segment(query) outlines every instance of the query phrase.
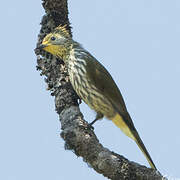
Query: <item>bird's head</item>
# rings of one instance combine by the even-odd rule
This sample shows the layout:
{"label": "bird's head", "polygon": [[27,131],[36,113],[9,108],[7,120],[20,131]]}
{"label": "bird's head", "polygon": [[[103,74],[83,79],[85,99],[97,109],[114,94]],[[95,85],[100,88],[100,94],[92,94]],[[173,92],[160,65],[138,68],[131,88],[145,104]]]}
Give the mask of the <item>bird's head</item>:
{"label": "bird's head", "polygon": [[44,50],[54,55],[63,59],[63,58],[67,53],[67,51],[71,41],[72,40],[70,35],[66,29],[65,26],[61,26],[61,25],[54,29],[54,31],[46,35],[43,40],[42,43],[39,48]]}

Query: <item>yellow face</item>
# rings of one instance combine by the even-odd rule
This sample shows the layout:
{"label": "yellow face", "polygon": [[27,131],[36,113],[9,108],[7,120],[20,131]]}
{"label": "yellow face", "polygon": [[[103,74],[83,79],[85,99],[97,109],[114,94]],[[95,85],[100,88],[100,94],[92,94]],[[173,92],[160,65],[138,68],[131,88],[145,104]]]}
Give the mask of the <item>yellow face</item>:
{"label": "yellow face", "polygon": [[67,48],[72,39],[71,39],[70,35],[66,29],[65,26],[61,26],[61,25],[54,29],[55,30],[51,33],[47,34],[43,40],[41,46],[40,44],[40,48],[54,55],[63,59],[66,57],[67,52]]}
{"label": "yellow face", "polygon": [[44,39],[43,40],[42,45],[44,46],[43,49],[48,52],[56,56],[56,54],[57,56],[59,52],[62,47],[62,45],[60,44],[58,44],[58,39],[62,38],[59,36],[61,35],[51,33],[47,35],[46,35]]}

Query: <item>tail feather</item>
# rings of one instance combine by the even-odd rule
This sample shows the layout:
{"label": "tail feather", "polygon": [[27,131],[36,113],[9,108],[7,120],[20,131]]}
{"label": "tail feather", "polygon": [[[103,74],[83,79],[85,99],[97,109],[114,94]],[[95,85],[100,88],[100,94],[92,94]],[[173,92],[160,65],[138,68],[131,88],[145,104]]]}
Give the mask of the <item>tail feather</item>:
{"label": "tail feather", "polygon": [[148,152],[139,135],[134,126],[132,127],[128,127],[128,126],[123,119],[118,113],[114,118],[112,118],[113,123],[121,129],[126,135],[134,140],[145,156],[147,160],[151,167],[151,168],[156,169],[156,167],[151,158]]}
{"label": "tail feather", "polygon": [[145,146],[140,138],[140,137],[137,132],[137,130],[134,134],[136,135],[134,135],[136,139],[135,141],[138,146],[141,150],[145,156],[147,160],[151,167],[151,168],[156,169],[157,169],[150,156],[150,155],[147,150]]}

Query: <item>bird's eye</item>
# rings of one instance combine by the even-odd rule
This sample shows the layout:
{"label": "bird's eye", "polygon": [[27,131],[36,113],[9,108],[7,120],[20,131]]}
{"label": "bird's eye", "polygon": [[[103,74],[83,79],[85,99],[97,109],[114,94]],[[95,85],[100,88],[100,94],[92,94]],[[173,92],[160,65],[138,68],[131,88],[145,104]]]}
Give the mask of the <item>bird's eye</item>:
{"label": "bird's eye", "polygon": [[53,37],[51,37],[51,40],[54,41],[56,39],[53,35]]}

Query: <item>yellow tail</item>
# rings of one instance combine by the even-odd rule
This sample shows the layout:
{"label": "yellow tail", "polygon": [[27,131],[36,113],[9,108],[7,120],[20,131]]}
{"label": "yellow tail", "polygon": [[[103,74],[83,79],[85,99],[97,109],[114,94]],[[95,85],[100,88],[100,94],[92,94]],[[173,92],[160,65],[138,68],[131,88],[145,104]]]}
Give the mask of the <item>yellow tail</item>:
{"label": "yellow tail", "polygon": [[142,141],[136,130],[134,126],[132,127],[134,128],[128,127],[128,126],[123,119],[119,114],[116,114],[116,116],[113,116],[115,117],[111,119],[115,125],[121,129],[127,136],[131,138],[136,142],[138,146],[141,150],[145,156],[147,160],[151,167],[151,168],[156,169],[155,165],[152,160]]}

